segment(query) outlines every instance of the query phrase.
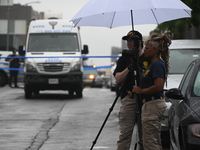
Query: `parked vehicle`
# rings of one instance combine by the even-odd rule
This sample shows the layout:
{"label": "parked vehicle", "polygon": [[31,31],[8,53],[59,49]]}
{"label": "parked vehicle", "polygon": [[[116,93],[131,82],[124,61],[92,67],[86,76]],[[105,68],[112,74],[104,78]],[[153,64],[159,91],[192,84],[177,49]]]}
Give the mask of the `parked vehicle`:
{"label": "parked vehicle", "polygon": [[111,78],[110,83],[110,87],[111,91],[115,91],[116,92],[116,96],[117,95],[119,91],[120,85],[119,86],[116,82],[116,80],[113,74],[113,73],[117,65],[117,61],[121,55],[122,54],[117,55],[119,56],[116,60],[116,62],[112,62],[111,67],[112,65],[111,70],[111,75],[110,80]]}
{"label": "parked vehicle", "polygon": [[[9,75],[10,77],[9,66],[9,62],[4,60],[6,59],[5,58],[12,54],[12,51],[0,51],[0,87],[2,87],[6,85],[7,83],[8,85]],[[20,65],[18,77],[18,82],[24,82],[24,69],[23,71],[24,63],[22,62],[21,61]]]}
{"label": "parked vehicle", "polygon": [[[200,59],[195,59],[197,60],[192,61],[186,71],[180,84],[178,88],[173,88],[169,90],[165,93],[166,97],[170,99],[171,104],[169,111],[169,119],[170,141],[170,150],[200,150]],[[199,53],[194,54],[199,57]]]}
{"label": "parked vehicle", "polygon": [[[188,65],[194,60],[200,56],[200,40],[172,40],[172,44],[170,46],[170,53],[169,64],[170,68],[169,69],[169,73],[167,81],[167,85],[165,85],[165,89],[167,90],[171,88],[178,88],[179,85],[184,74],[186,70]],[[168,111],[171,105],[171,102],[168,102],[166,98],[166,100],[167,108],[164,115],[165,119],[162,122],[162,131],[168,131],[169,127],[168,126]]]}
{"label": "parked vehicle", "polygon": [[118,88],[115,77],[114,77],[113,73],[116,67],[116,63],[115,61],[112,65],[111,70],[111,78],[110,82],[111,80],[110,87],[111,91],[116,91],[117,94]]}
{"label": "parked vehicle", "polygon": [[100,75],[99,75],[97,70],[93,67],[92,66],[89,66],[85,67],[85,68],[83,72],[83,85],[84,87],[88,86],[93,87],[102,87],[103,85],[103,80]]}
{"label": "parked vehicle", "polygon": [[72,95],[75,93],[78,98],[82,98],[82,89],[83,91],[82,82],[83,68],[81,56],[88,53],[88,46],[86,45],[83,46],[84,50],[81,50],[82,45],[81,45],[79,33],[78,28],[74,28],[72,23],[67,20],[57,19],[49,19],[47,20],[35,20],[31,21],[28,31],[25,49],[21,46],[19,50],[22,54],[24,52],[26,57],[25,62],[24,75],[25,73],[25,83],[24,88],[25,94],[25,98],[31,98],[32,94],[39,94],[39,91],[44,90],[68,90],[70,95]]}

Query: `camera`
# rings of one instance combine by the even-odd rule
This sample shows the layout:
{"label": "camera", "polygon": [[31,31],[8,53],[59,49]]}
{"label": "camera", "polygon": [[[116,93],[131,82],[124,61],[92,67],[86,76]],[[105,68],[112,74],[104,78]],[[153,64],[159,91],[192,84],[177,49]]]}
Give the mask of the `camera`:
{"label": "camera", "polygon": [[139,49],[135,48],[131,49],[133,50],[123,50],[122,52],[122,56],[130,57],[134,58],[138,55]]}

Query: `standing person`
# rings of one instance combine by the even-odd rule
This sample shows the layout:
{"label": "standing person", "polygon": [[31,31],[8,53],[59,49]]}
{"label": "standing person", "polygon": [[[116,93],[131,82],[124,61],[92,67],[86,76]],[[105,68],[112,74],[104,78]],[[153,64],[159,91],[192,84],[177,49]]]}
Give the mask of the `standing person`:
{"label": "standing person", "polygon": [[142,107],[142,116],[141,114],[143,137],[143,144],[144,150],[162,150],[161,139],[160,135],[161,131],[161,121],[166,108],[165,100],[163,98],[163,94],[164,82],[167,81],[167,77],[169,68],[169,46],[171,42],[170,38],[165,34],[163,35],[155,34],[150,37],[150,39],[146,41],[145,46],[144,52],[144,56],[151,59],[151,63],[141,76],[140,83],[140,87],[138,86],[134,86],[133,88],[133,92],[139,94],[144,103]]}
{"label": "standing person", "polygon": [[21,59],[19,58],[15,58],[14,57],[18,57],[20,56],[16,54],[17,52],[17,50],[15,49],[11,52],[13,52],[13,54],[8,56],[9,57],[13,57],[13,58],[6,58],[6,61],[8,61],[11,63],[9,64],[10,70],[9,85],[11,88],[12,86],[12,82],[14,78],[14,82],[15,88],[18,88],[17,81],[18,71],[19,73],[18,68],[20,67],[20,63]]}
{"label": "standing person", "polygon": [[[123,56],[118,59],[116,68],[114,71],[113,75],[115,76],[117,84],[121,84],[121,83],[125,82],[122,91],[122,96],[121,105],[119,113],[119,120],[120,132],[119,139],[117,143],[117,150],[129,150],[132,138],[133,131],[136,121],[136,100],[133,96],[129,95],[129,91],[132,91],[133,86],[135,83],[135,79],[132,72],[130,71],[134,68],[131,67],[137,64],[132,64],[132,58],[131,56],[129,57],[121,55]],[[137,37],[138,38],[137,43],[140,43],[136,45],[138,46],[139,64],[140,68],[147,68],[148,64],[150,61],[148,59],[144,58],[142,49],[143,45],[142,36],[140,32],[132,30],[125,36],[121,38],[127,41],[127,46],[129,50],[133,50],[136,46],[135,37]]]}

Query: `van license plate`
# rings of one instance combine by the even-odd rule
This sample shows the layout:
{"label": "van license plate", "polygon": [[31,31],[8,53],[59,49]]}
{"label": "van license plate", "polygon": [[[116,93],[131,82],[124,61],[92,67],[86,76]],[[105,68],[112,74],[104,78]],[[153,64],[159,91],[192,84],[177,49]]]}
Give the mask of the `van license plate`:
{"label": "van license plate", "polygon": [[50,78],[48,82],[50,83],[48,84],[58,84],[58,82],[59,84],[58,79],[54,78],[56,79],[53,78],[51,80]]}

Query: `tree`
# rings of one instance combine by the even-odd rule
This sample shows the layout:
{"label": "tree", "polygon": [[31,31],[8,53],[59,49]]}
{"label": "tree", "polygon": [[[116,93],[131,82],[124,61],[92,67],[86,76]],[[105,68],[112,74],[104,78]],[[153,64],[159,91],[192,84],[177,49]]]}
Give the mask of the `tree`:
{"label": "tree", "polygon": [[200,38],[200,36],[197,34],[195,34],[199,32],[196,32],[200,30],[200,0],[182,0],[182,2],[186,4],[186,5],[192,9],[191,18],[184,18],[175,20],[162,23],[158,25],[156,29],[150,32],[150,34],[155,33],[166,33],[170,35],[173,39],[193,38]]}

